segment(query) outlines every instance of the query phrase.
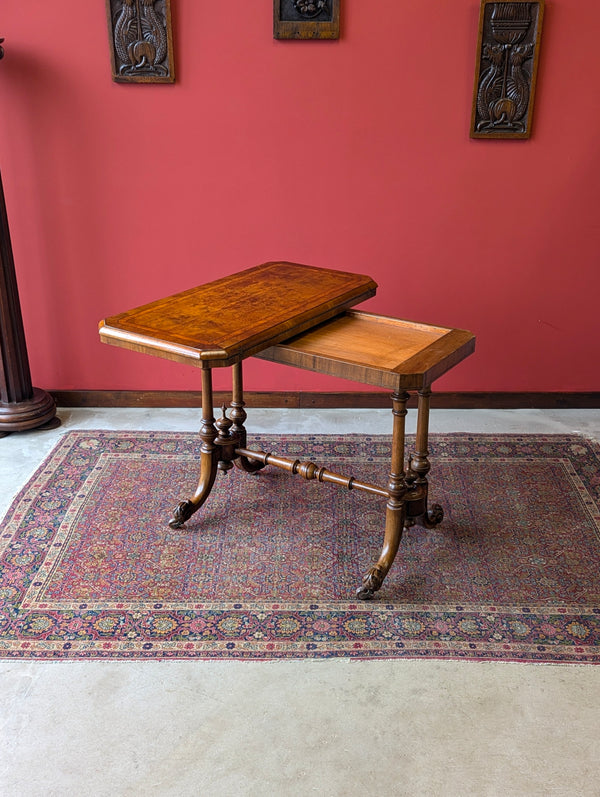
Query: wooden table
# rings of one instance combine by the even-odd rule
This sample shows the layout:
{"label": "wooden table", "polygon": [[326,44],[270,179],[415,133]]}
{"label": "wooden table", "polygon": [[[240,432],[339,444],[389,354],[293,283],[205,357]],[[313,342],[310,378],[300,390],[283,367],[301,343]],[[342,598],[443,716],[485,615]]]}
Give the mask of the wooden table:
{"label": "wooden table", "polygon": [[[178,504],[168,525],[178,529],[201,507],[210,494],[217,472],[236,467],[251,474],[270,464],[311,480],[331,483],[376,494],[386,499],[386,519],[383,545],[378,561],[369,568],[357,593],[359,599],[371,598],[382,584],[394,560],[404,527],[418,522],[429,528],[441,523],[444,511],[437,505],[428,508],[428,423],[432,382],[474,351],[475,338],[470,332],[417,323],[351,310],[353,306],[375,294],[377,284],[367,276],[291,263],[267,263],[100,321],[100,337],[103,342],[200,367],[202,376],[202,409],[200,478],[194,495]],[[294,461],[247,447],[242,372],[242,360],[252,356],[391,389],[393,428],[390,476],[384,487],[327,470],[311,462]],[[232,366],[232,399],[229,413],[216,420],[213,416],[212,368]],[[415,449],[405,464],[405,418],[409,391],[418,391],[418,413]]]}

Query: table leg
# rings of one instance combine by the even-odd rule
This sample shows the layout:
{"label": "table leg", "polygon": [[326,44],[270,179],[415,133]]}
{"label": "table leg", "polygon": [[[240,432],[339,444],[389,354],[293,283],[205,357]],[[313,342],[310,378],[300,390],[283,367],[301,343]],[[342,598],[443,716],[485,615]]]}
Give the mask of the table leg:
{"label": "table leg", "polygon": [[[232,366],[232,396],[230,417],[233,422],[231,431],[239,440],[238,447],[244,450],[247,446],[245,423],[247,416],[244,408],[245,404],[243,397],[243,380],[242,361]],[[244,456],[238,456],[234,461],[234,465],[245,472],[253,473],[265,467],[264,463],[255,460],[251,460]]]}
{"label": "table leg", "polygon": [[386,520],[383,547],[377,563],[372,566],[364,577],[362,585],[357,592],[357,598],[364,600],[372,598],[375,592],[380,589],[385,578],[394,561],[400,542],[406,517],[406,504],[404,497],[407,491],[404,468],[405,430],[406,406],[409,396],[406,392],[392,394],[393,408],[393,430],[391,467],[388,484],[388,501],[386,507]]}
{"label": "table leg", "polygon": [[433,528],[442,522],[444,514],[442,507],[438,504],[434,504],[427,510],[428,481],[427,476],[431,467],[429,460],[428,442],[430,402],[431,392],[430,388],[425,388],[418,392],[418,414],[414,456],[411,459],[411,470],[416,476],[415,486],[424,493],[424,512],[416,521],[421,525],[427,528]]}
{"label": "table leg", "polygon": [[172,528],[179,528],[201,507],[208,497],[213,486],[218,468],[219,454],[218,447],[214,442],[218,435],[213,414],[213,397],[211,367],[202,367],[202,424],[199,435],[202,441],[200,452],[201,457],[199,482],[196,490],[191,499],[180,502],[175,509],[169,524]]}

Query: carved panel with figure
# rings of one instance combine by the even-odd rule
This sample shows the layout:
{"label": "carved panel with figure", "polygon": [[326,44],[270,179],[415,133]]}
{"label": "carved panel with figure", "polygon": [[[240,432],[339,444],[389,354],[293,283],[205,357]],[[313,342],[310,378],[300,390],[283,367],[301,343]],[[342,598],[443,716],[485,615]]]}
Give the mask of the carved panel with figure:
{"label": "carved panel with figure", "polygon": [[174,71],[170,0],[106,0],[113,80],[120,82],[151,83],[173,83],[175,79]]}
{"label": "carved panel with figure", "polygon": [[339,39],[339,8],[340,0],[274,0],[274,21],[273,34],[275,39]]}
{"label": "carved panel with figure", "polygon": [[514,0],[510,2],[496,2],[492,0],[482,0],[480,15],[476,70],[470,135],[474,138],[529,138],[531,133],[533,106],[538,64],[544,1]]}

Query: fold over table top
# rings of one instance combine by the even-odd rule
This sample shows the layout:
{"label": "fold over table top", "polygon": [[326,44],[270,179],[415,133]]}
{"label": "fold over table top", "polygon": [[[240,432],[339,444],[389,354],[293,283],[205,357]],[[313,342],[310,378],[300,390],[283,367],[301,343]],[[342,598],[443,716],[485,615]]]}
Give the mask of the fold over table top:
{"label": "fold over table top", "polygon": [[434,381],[472,353],[475,348],[475,336],[469,331],[414,322],[351,309],[334,318],[303,333],[273,346],[257,354],[258,358],[347,379],[374,386],[390,388],[395,391],[418,390],[430,386]]}
{"label": "fold over table top", "polygon": [[330,319],[375,294],[378,285],[368,276],[286,262],[269,262],[107,318],[99,323],[100,339],[106,343],[201,367],[221,367],[234,364],[266,348]]}

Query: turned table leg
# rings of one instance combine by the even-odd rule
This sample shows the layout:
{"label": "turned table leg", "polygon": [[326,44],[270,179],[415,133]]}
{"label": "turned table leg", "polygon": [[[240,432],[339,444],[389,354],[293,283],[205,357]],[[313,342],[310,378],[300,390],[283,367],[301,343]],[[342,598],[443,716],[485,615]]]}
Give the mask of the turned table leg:
{"label": "turned table leg", "polygon": [[375,592],[380,589],[385,578],[394,561],[400,542],[406,517],[406,504],[404,498],[407,488],[404,471],[405,430],[406,406],[409,396],[406,392],[392,394],[393,408],[393,429],[391,467],[388,484],[388,501],[386,507],[386,520],[383,546],[377,563],[372,566],[364,577],[362,585],[357,592],[357,597],[364,600],[372,598]]}
{"label": "turned table leg", "polygon": [[[247,444],[246,437],[246,430],[244,425],[247,415],[244,408],[245,404],[243,397],[243,380],[242,361],[232,366],[232,396],[230,417],[233,424],[230,431],[238,438],[238,448],[245,449]],[[244,456],[238,456],[234,461],[234,465],[245,472],[253,473],[265,467],[265,464],[256,460],[251,460]]]}
{"label": "turned table leg", "polygon": [[201,459],[200,468],[200,476],[197,488],[192,498],[179,503],[175,509],[169,524],[172,528],[179,528],[201,507],[208,497],[213,486],[218,469],[219,455],[218,446],[214,444],[218,434],[213,415],[213,395],[211,369],[203,366],[202,373],[202,424],[199,435],[202,441],[200,452]]}
{"label": "turned table leg", "polygon": [[410,469],[416,476],[415,486],[424,493],[424,512],[416,521],[421,525],[427,528],[433,528],[443,521],[443,508],[438,504],[434,504],[427,510],[428,483],[427,476],[430,470],[428,443],[430,403],[431,392],[430,388],[423,388],[418,394],[418,414],[414,456],[411,459]]}

